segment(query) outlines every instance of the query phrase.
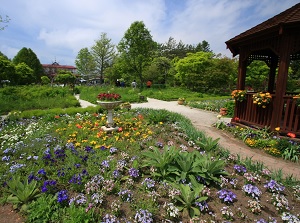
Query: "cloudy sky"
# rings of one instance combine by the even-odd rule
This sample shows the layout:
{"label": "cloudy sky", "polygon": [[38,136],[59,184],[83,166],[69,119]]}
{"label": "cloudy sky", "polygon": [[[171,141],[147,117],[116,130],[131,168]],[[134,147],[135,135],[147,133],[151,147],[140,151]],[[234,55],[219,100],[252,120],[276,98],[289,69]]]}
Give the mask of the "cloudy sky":
{"label": "cloudy sky", "polygon": [[102,33],[106,33],[113,43],[117,45],[126,31],[134,21],[143,21],[155,41],[161,43],[166,43],[171,36],[178,42],[182,40],[183,44],[196,44],[206,39],[214,53],[219,53],[231,57],[231,53],[226,47],[225,42],[233,37],[291,7],[299,2],[299,0],[50,0],[0,0],[0,14],[2,18],[8,15],[11,19],[6,28],[0,32],[0,51],[12,59],[22,47],[30,48],[35,52],[42,64],[51,63],[55,61],[62,65],[73,65],[79,50],[85,47],[91,47]]}

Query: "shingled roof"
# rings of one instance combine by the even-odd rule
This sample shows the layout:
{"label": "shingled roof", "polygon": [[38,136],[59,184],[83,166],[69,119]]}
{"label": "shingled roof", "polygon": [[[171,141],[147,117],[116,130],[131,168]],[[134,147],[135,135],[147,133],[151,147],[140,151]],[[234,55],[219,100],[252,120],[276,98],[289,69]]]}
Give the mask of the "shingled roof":
{"label": "shingled roof", "polygon": [[225,42],[227,46],[231,51],[234,55],[238,53],[234,50],[235,46],[238,42],[242,42],[248,39],[252,38],[257,35],[257,36],[263,33],[267,33],[269,32],[276,31],[278,35],[279,34],[287,27],[295,27],[297,26],[300,30],[300,2],[292,7],[271,18],[244,32]]}

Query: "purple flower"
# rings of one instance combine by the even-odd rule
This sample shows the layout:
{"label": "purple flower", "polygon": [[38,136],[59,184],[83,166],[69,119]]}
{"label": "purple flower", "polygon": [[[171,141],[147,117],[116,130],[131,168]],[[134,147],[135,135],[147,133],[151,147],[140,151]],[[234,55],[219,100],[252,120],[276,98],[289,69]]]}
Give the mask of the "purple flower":
{"label": "purple flower", "polygon": [[57,200],[60,204],[61,203],[68,200],[68,195],[67,190],[62,190],[58,192],[57,196]]}
{"label": "purple flower", "polygon": [[264,183],[264,187],[268,189],[269,191],[273,193],[276,192],[280,192],[284,191],[285,187],[282,185],[278,183],[274,180],[270,180],[269,182],[267,181],[265,185]]}
{"label": "purple flower", "polygon": [[195,205],[198,206],[201,212],[207,212],[209,209],[208,205],[206,201],[201,201],[203,202],[195,202]]}
{"label": "purple flower", "polygon": [[251,184],[246,184],[248,185],[244,185],[242,189],[246,194],[254,198],[258,199],[262,193],[258,188],[258,187],[255,186]]}
{"label": "purple flower", "polygon": [[78,184],[79,186],[82,182],[82,179],[80,174],[76,175],[77,174],[73,175],[71,179],[70,178],[69,183]]}
{"label": "purple flower", "polygon": [[7,162],[9,162],[10,158],[10,156],[3,156],[2,159],[2,161]]}
{"label": "purple flower", "polygon": [[45,180],[41,189],[42,192],[44,193],[48,191],[48,190],[53,188],[55,187],[57,182],[54,180],[46,180],[46,182]]}
{"label": "purple flower", "polygon": [[118,170],[114,170],[112,174],[114,178],[119,178],[121,174],[120,173]]}
{"label": "purple flower", "polygon": [[117,152],[118,149],[115,147],[111,147],[110,150],[111,155],[112,154],[116,152]]}
{"label": "purple flower", "polygon": [[223,189],[217,192],[217,195],[218,193],[220,199],[225,203],[232,203],[234,202],[236,198],[236,194],[231,191],[226,189]]}
{"label": "purple flower", "polygon": [[109,168],[109,161],[105,160],[103,161],[102,161],[101,165],[106,168]]}
{"label": "purple flower", "polygon": [[152,213],[147,210],[140,209],[140,210],[136,212],[134,220],[135,218],[136,222],[145,223],[149,223],[153,222],[152,215]]}
{"label": "purple flower", "polygon": [[234,165],[234,168],[237,173],[242,174],[247,172],[247,171],[246,167],[245,167],[241,165]]}
{"label": "purple flower", "polygon": [[125,189],[124,191],[122,188],[118,194],[120,196],[122,200],[126,202],[130,202],[132,199],[132,192],[129,190]]}
{"label": "purple flower", "polygon": [[77,168],[80,168],[81,164],[75,164],[73,165]]}
{"label": "purple flower", "polygon": [[130,168],[129,171],[129,175],[134,178],[140,177],[139,176],[139,170],[134,168]]}
{"label": "purple flower", "polygon": [[38,172],[38,174],[45,175],[46,175],[46,173],[44,169],[40,169]]}
{"label": "purple flower", "polygon": [[155,185],[155,181],[149,178],[146,178],[142,183],[143,186],[144,184],[146,188],[149,189],[154,187]]}
{"label": "purple flower", "polygon": [[89,146],[86,146],[85,149],[85,151],[89,153],[89,152],[93,152],[93,148]]}
{"label": "purple flower", "polygon": [[102,146],[101,145],[100,150],[106,150],[108,148],[104,146]]}

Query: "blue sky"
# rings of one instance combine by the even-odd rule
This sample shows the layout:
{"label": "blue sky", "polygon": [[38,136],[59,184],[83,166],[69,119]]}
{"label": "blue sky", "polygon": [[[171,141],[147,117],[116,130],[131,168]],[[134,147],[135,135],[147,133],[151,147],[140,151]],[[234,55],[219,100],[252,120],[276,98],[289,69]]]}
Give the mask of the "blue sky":
{"label": "blue sky", "polygon": [[0,14],[3,18],[7,14],[11,19],[6,28],[0,32],[0,51],[12,59],[22,47],[31,48],[43,64],[56,61],[62,65],[73,65],[79,50],[85,47],[91,47],[104,31],[111,40],[113,44],[117,45],[126,31],[134,21],[143,21],[150,32],[155,42],[166,43],[171,36],[178,42],[181,41],[186,44],[196,44],[206,39],[214,53],[232,57],[224,42],[254,26],[297,4],[300,0],[51,0],[0,0]]}

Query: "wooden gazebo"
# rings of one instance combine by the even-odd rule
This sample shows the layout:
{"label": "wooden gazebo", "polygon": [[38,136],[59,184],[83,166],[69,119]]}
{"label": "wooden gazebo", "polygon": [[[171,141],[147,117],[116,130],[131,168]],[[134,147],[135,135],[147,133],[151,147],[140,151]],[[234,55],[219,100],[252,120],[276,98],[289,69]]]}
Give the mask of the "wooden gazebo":
{"label": "wooden gazebo", "polygon": [[295,94],[286,92],[286,88],[288,76],[288,69],[291,60],[300,60],[300,3],[281,13],[227,41],[226,44],[234,56],[239,55],[239,61],[237,89],[245,91],[246,67],[254,60],[264,60],[270,69],[268,80],[268,92],[272,94],[272,99],[269,105],[265,108],[261,108],[254,104],[252,98],[253,92],[247,92],[247,100],[240,102],[236,102],[235,113],[234,118],[231,122],[238,122],[249,126],[262,127],[270,127],[271,131],[280,126],[280,134],[286,134],[290,132],[300,136],[300,111],[297,105],[297,99],[294,98]]}

